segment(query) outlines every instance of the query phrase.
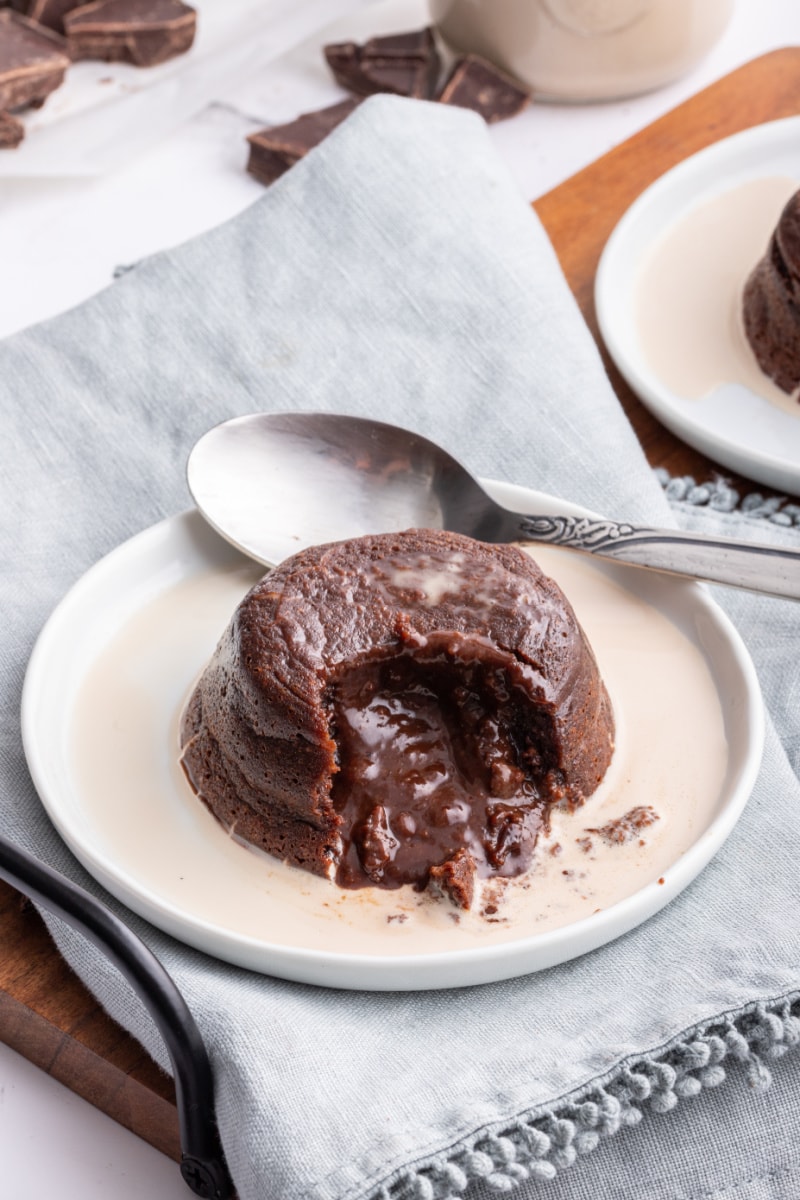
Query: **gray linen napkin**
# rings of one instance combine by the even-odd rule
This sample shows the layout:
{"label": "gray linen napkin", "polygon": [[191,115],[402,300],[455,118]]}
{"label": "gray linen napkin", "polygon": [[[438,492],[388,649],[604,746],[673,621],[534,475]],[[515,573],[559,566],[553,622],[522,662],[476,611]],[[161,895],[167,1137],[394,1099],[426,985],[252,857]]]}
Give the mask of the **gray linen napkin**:
{"label": "gray linen napkin", "polygon": [[[5,832],[99,893],[52,831],[27,776],[18,730],[19,694],[27,659],[40,625],[68,586],[102,555],[135,532],[188,505],[183,476],[186,454],[199,433],[227,416],[258,409],[328,409],[375,416],[412,426],[445,443],[478,473],[540,487],[617,517],[668,524],[672,512],[621,412],[542,230],[498,163],[481,122],[471,114],[380,96],[366,102],[344,126],[241,216],[203,237],[144,262],[80,308],[0,343],[0,402],[5,432],[0,535],[3,561],[1,796]],[[771,1061],[799,1041],[800,925],[798,806],[795,649],[800,609],[740,595],[729,606],[755,653],[772,716],[762,774],[744,816],[722,850],[691,888],[647,924],[595,953],[550,971],[493,986],[427,994],[347,993],[301,986],[239,970],[189,949],[127,914],[183,990],[211,1050],[222,1140],[241,1200],[275,1196],[285,1200],[440,1200],[465,1191],[573,1194],[591,1177],[590,1195],[647,1196],[641,1163],[628,1161],[624,1129],[647,1116],[650,1173],[660,1137],[667,1162],[671,1123],[703,1129],[701,1092],[765,1086]],[[52,922],[61,950],[103,1003],[164,1064],[165,1056],[153,1027],[114,970],[74,933]],[[719,1144],[733,1181],[744,1175],[745,1127],[768,1133],[763,1112],[731,1100]],[[718,1184],[701,1153],[667,1195],[710,1195]],[[603,1147],[564,1174],[563,1192],[557,1174],[603,1140]],[[798,530],[773,527],[772,534],[798,540]],[[681,1109],[658,1125],[649,1116]]]}

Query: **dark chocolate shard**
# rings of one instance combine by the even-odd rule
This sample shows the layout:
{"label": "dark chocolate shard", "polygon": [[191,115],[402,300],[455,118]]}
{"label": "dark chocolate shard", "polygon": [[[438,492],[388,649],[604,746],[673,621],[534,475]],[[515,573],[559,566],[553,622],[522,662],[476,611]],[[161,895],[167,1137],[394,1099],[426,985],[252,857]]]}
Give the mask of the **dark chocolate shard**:
{"label": "dark chocolate shard", "polygon": [[269,185],[322,141],[335,128],[351,114],[361,101],[354,99],[348,99],[332,106],[304,114],[295,120],[284,125],[265,128],[249,136],[250,151],[247,169],[260,182]]}
{"label": "dark chocolate shard", "polygon": [[393,858],[399,842],[391,830],[385,808],[377,804],[368,815],[362,826],[357,832],[354,839],[357,843],[360,862],[366,875],[378,885],[382,882],[386,866]]}
{"label": "dark chocolate shard", "polygon": [[197,14],[195,10],[180,0],[95,0],[67,13],[63,19],[70,51],[74,59],[94,59],[125,62],[141,67],[155,66],[189,50],[195,38]]}
{"label": "dark chocolate shard", "polygon": [[641,835],[642,830],[659,820],[659,815],[651,805],[634,807],[621,816],[600,827],[587,827],[586,832],[600,837],[609,844],[623,844],[633,840]]}
{"label": "dark chocolate shard", "polygon": [[23,123],[7,112],[0,112],[0,149],[12,149],[17,147],[24,138],[25,132]]}
{"label": "dark chocolate shard", "polygon": [[324,47],[324,54],[336,81],[344,88],[360,96],[388,93],[424,99],[430,99],[435,93],[440,71],[440,61],[433,36],[429,28],[406,34],[398,34],[370,39],[363,47],[353,42],[335,43]]}
{"label": "dark chocolate shard", "polygon": [[80,6],[82,0],[28,0],[24,10],[31,19],[42,25],[46,26],[60,34],[64,33],[63,19],[66,13],[71,11]]}
{"label": "dark chocolate shard", "polygon": [[362,59],[360,65],[362,90],[367,94],[386,93],[421,99],[429,99],[434,92],[438,76],[438,68],[432,77],[430,64],[423,61],[395,59]]}
{"label": "dark chocolate shard", "polygon": [[361,81],[360,56],[360,48],[355,42],[346,42],[326,45],[323,51],[327,62],[335,79],[344,89],[357,92]]}
{"label": "dark chocolate shard", "polygon": [[470,55],[458,60],[439,97],[441,103],[467,108],[479,113],[489,124],[515,116],[527,106],[531,98],[530,90],[486,60],[474,55]]}
{"label": "dark chocolate shard", "polygon": [[471,908],[474,897],[476,870],[476,863],[466,848],[461,847],[446,861],[431,868],[429,875],[429,886],[435,891],[439,891],[448,897],[455,906],[467,910]]}
{"label": "dark chocolate shard", "polygon": [[0,110],[11,111],[30,106],[39,107],[49,94],[63,82],[65,73],[70,63],[65,41],[58,35],[10,9],[1,9],[0,14]]}
{"label": "dark chocolate shard", "polygon": [[371,38],[362,47],[362,58],[399,58],[405,60],[416,59],[426,62],[434,56],[438,57],[432,30],[428,27],[419,30]]}

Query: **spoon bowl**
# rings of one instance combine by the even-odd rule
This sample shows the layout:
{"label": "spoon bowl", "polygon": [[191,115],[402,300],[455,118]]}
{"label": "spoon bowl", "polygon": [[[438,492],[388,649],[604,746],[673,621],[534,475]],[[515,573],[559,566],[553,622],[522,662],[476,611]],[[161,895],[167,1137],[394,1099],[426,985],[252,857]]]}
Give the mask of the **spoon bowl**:
{"label": "spoon bowl", "polygon": [[270,567],[310,545],[415,527],[452,530],[488,542],[534,541],[563,546],[640,567],[800,600],[800,553],[784,548],[664,529],[643,528],[607,519],[513,513],[493,500],[466,468],[435,443],[415,433],[390,424],[338,414],[308,413],[257,413],[226,421],[203,434],[192,450],[187,465],[187,482],[198,509],[215,530],[249,556]]}

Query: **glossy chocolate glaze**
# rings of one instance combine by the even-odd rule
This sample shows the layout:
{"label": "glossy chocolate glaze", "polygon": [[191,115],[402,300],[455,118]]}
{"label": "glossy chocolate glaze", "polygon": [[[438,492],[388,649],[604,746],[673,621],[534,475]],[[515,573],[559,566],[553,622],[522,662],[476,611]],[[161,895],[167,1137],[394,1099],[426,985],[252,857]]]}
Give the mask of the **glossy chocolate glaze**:
{"label": "glossy chocolate glaze", "polygon": [[333,715],[341,766],[333,785],[334,805],[343,817],[344,852],[335,877],[340,886],[426,884],[431,867],[448,861],[462,846],[468,848],[478,874],[516,875],[528,867],[548,802],[558,797],[557,767],[551,753],[540,754],[553,741],[552,720],[545,710],[532,714],[529,694],[517,659],[477,640],[469,641],[461,658],[459,639],[447,634],[430,638],[424,650],[350,670],[333,690]]}

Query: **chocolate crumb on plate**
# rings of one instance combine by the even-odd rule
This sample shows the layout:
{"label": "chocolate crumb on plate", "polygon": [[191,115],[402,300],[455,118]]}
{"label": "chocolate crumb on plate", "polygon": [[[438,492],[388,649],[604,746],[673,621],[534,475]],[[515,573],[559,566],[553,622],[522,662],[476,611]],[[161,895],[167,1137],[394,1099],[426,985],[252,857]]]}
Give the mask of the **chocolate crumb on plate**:
{"label": "chocolate crumb on plate", "polygon": [[0,149],[12,149],[17,147],[24,138],[25,132],[23,123],[7,112],[0,112]]}
{"label": "chocolate crumb on plate", "polygon": [[141,67],[157,65],[189,50],[195,38],[197,13],[194,9],[180,0],[95,0],[65,14],[64,21],[70,51],[74,59],[93,59],[125,62]]}
{"label": "chocolate crumb on plate", "polygon": [[324,139],[329,133],[352,113],[361,101],[349,99],[329,107],[304,114],[295,120],[283,125],[265,128],[249,136],[250,151],[247,169],[260,182],[269,185]]}
{"label": "chocolate crumb on plate", "polygon": [[64,39],[11,9],[1,9],[0,14],[0,110],[7,111],[16,110],[27,106],[40,107],[50,93],[61,85],[70,62]]}
{"label": "chocolate crumb on plate", "polygon": [[447,896],[457,908],[467,909],[471,907],[474,896],[476,865],[472,856],[466,848],[460,847],[451,857],[441,864],[431,867],[429,885],[434,891],[438,890]]}
{"label": "chocolate crumb on plate", "polygon": [[470,109],[478,113],[490,124],[518,115],[530,103],[531,92],[516,80],[486,60],[474,55],[469,55],[458,60],[438,99],[442,103]]}
{"label": "chocolate crumb on plate", "polygon": [[362,97],[382,92],[429,100],[434,95],[440,71],[440,61],[432,32],[429,28],[415,31],[372,38],[362,46],[352,41],[330,44],[324,47],[324,53],[335,79],[344,88]]}
{"label": "chocolate crumb on plate", "polygon": [[600,837],[609,844],[623,844],[630,841],[639,836],[641,830],[651,825],[660,819],[658,813],[650,806],[637,806],[601,827],[587,829],[586,832]]}

